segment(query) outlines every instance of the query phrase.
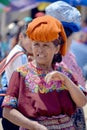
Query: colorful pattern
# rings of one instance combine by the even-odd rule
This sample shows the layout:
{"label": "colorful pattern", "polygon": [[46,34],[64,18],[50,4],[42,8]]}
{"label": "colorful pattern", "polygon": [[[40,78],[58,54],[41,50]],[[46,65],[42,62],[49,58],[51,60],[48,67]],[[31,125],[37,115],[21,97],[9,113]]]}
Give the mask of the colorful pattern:
{"label": "colorful pattern", "polygon": [[59,129],[68,130],[75,130],[75,128],[74,128],[72,120],[70,119],[71,118],[65,115],[58,115],[60,116],[46,117],[40,117],[38,120],[39,123],[46,126],[48,129],[49,130],[54,130],[52,129],[57,130],[61,130]]}
{"label": "colorful pattern", "polygon": [[[44,70],[38,69],[37,69],[34,67],[32,67],[32,64],[27,64],[17,69],[17,72],[20,72],[21,76],[23,76],[25,79],[25,84],[27,89],[28,87],[29,92],[36,93],[40,93],[45,94],[43,93],[53,92],[55,90],[58,92],[63,90],[67,90],[66,86],[60,81],[51,81],[48,83],[45,82],[44,78],[48,72],[48,71],[42,72]],[[10,96],[5,96],[5,101],[4,99],[3,107],[6,103],[6,106],[14,107],[15,109],[17,106],[17,102],[18,104],[17,98]],[[68,70],[62,67],[58,66],[57,67],[56,65],[55,70],[57,70],[63,73],[67,76],[72,80],[74,81],[74,79],[72,75],[71,71]],[[50,69],[49,71],[50,72]]]}
{"label": "colorful pattern", "polygon": [[[7,95],[5,98],[6,99],[8,100],[3,102],[3,106],[16,107],[14,108],[19,107],[17,108],[23,111],[24,111],[25,108],[29,109],[29,106],[33,108],[32,104],[30,102],[34,100],[37,105],[36,105],[39,112],[42,113],[43,109],[49,113],[53,111],[53,109],[57,109],[56,110],[56,112],[61,113],[63,108],[63,110],[64,112],[70,115],[75,111],[76,107],[73,101],[69,97],[69,93],[64,85],[60,80],[58,81],[54,81],[52,80],[48,83],[45,82],[44,78],[48,72],[50,72],[53,70],[46,71],[43,70],[35,67],[34,68],[33,64],[29,63],[29,64],[23,66],[17,69],[17,72],[15,72],[12,78],[10,85],[10,89],[8,89],[7,94],[10,95],[9,99]],[[57,66],[54,70],[57,70],[64,74],[68,76],[74,81],[74,79],[71,73],[62,67]],[[45,103],[45,98],[47,99],[51,106],[56,106],[53,108],[49,108],[48,104],[46,105],[47,109],[46,110],[45,106],[42,101],[44,100]],[[66,103],[62,100],[65,98],[67,99],[67,101]],[[26,110],[26,114],[31,114],[31,112],[27,112]],[[23,106],[22,104],[24,104],[24,102],[28,102]],[[54,102],[54,97],[56,97],[56,99]],[[41,107],[42,104],[44,108]],[[70,109],[68,112],[67,110],[70,108]],[[66,105],[67,103],[67,107],[66,109]],[[63,98],[60,97],[64,96],[63,97]],[[49,99],[53,98],[52,99],[52,100]],[[15,79],[15,84],[14,82]],[[20,82],[20,87],[19,85]],[[36,112],[35,109],[34,111]],[[59,101],[60,99],[60,103]],[[18,102],[18,106],[17,105]],[[18,101],[17,100],[18,98]]]}
{"label": "colorful pattern", "polygon": [[51,81],[48,83],[45,82],[44,79],[40,79],[39,77],[35,75],[30,74],[28,75],[27,75],[25,79],[26,85],[29,89],[29,91],[34,92],[38,93],[36,92],[40,91],[38,92],[43,93],[52,92],[53,90],[60,91],[66,89],[66,88],[62,83],[61,81]]}
{"label": "colorful pattern", "polygon": [[28,72],[27,63],[26,65],[21,67],[17,68],[17,71],[21,73],[24,78]]}
{"label": "colorful pattern", "polygon": [[83,108],[77,108],[76,113],[72,115],[72,119],[74,123],[75,127],[76,130],[86,130],[86,125],[84,113]]}
{"label": "colorful pattern", "polygon": [[[60,116],[46,117],[41,117],[37,119],[38,122],[43,125],[47,127],[48,130],[75,130],[75,128],[74,128],[72,120],[70,119],[71,118],[65,115],[58,115]],[[27,129],[21,128],[19,129],[21,130],[25,130]]]}
{"label": "colorful pattern", "polygon": [[6,105],[4,106],[10,107],[17,108],[17,99],[18,98],[14,97],[8,95],[6,96],[5,96],[3,104],[3,106]]}
{"label": "colorful pattern", "polygon": [[[42,73],[42,70],[34,68],[29,67],[27,68],[23,66],[24,67],[19,68],[18,71],[19,72],[21,72],[21,75],[24,76],[25,76],[25,83],[27,88],[28,86],[29,90],[30,91],[36,93],[40,92],[41,93],[45,93],[55,91],[53,90],[59,91],[67,89],[65,85],[60,81],[51,81],[48,83],[45,82],[44,78],[48,72],[49,71],[46,71]],[[65,69],[64,71],[61,67],[62,72],[66,74],[68,77],[72,78],[71,73],[68,73]]]}

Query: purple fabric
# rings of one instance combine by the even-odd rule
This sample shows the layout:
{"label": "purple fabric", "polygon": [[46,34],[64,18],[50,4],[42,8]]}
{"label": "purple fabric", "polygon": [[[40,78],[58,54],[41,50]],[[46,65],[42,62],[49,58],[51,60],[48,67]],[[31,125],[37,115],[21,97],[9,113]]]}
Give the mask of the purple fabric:
{"label": "purple fabric", "polygon": [[85,28],[82,28],[82,31],[86,33],[87,33],[87,27],[83,27]]}
{"label": "purple fabric", "polygon": [[20,127],[19,130],[27,130],[27,129]]}
{"label": "purple fabric", "polygon": [[63,62],[62,63],[66,65],[66,68],[67,66],[69,70],[70,69],[74,75],[78,82],[81,86],[85,87],[85,80],[83,76],[82,71],[78,64],[76,63],[75,56],[74,57],[73,53],[69,52],[66,54],[67,55],[63,57]]}

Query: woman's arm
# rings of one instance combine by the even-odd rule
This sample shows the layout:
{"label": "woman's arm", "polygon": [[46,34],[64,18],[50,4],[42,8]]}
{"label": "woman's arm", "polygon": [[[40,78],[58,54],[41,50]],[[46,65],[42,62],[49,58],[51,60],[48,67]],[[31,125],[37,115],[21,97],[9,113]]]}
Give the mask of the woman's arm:
{"label": "woman's arm", "polygon": [[21,113],[17,110],[15,109],[7,108],[3,108],[3,117],[7,119],[13,123],[24,128],[31,130],[46,130],[48,129],[44,126],[39,124],[38,122],[34,121],[31,120],[27,118]]}
{"label": "woman's arm", "polygon": [[78,107],[84,107],[82,106],[86,105],[87,101],[87,98],[86,97],[77,85],[75,85],[67,76],[65,79],[65,85],[66,85],[69,92],[73,100],[76,104]]}
{"label": "woman's arm", "polygon": [[46,130],[48,129],[44,126],[39,124],[38,122],[34,121],[31,120],[26,117],[16,109],[14,108],[17,108],[19,94],[19,90],[21,85],[20,86],[21,77],[20,73],[16,71],[12,74],[12,75],[9,85],[7,92],[2,105],[3,109],[3,117],[15,124],[22,127],[27,129],[28,130]]}
{"label": "woman's arm", "polygon": [[66,88],[69,92],[73,100],[76,104],[78,107],[83,107],[87,102],[87,98],[86,97],[77,85],[74,84],[71,80],[72,79],[70,79],[65,75],[63,73],[56,71],[54,71],[46,75],[45,80],[47,82],[48,82],[52,80],[57,80],[55,81],[60,80],[61,80],[66,87]]}

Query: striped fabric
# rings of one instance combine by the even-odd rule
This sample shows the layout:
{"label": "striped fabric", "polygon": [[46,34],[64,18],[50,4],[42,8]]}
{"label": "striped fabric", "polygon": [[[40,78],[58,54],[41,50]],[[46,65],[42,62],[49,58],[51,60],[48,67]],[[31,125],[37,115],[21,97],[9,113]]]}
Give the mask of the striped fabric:
{"label": "striped fabric", "polygon": [[[37,119],[38,122],[43,125],[47,127],[48,129],[49,130],[75,130],[75,128],[74,128],[72,120],[70,119],[71,118],[66,115],[58,115],[60,116],[46,117],[41,117]],[[20,126],[20,130],[28,130],[26,129],[25,129],[21,127]]]}

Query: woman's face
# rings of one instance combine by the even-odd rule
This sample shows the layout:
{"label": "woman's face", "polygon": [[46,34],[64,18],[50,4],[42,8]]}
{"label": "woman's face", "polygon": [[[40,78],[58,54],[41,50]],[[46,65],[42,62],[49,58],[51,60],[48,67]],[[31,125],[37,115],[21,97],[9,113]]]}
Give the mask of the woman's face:
{"label": "woman's face", "polygon": [[34,57],[34,58],[38,64],[48,65],[49,63],[49,66],[52,62],[54,55],[55,54],[57,53],[60,47],[61,46],[57,46],[57,47],[51,42],[45,42],[47,43],[42,42],[38,42],[32,41],[32,50]]}

